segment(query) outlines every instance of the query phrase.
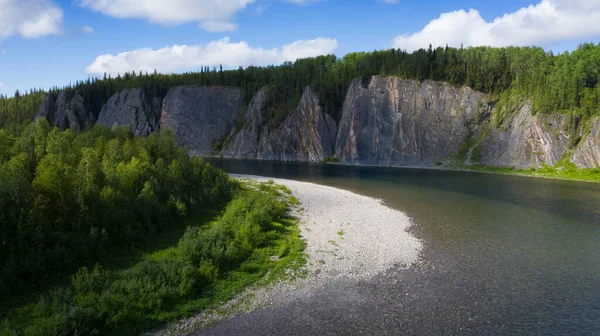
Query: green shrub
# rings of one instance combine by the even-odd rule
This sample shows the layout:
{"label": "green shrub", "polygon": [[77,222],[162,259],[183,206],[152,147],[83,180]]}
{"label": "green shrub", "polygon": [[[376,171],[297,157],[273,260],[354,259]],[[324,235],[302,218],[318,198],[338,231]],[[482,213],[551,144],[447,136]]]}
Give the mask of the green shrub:
{"label": "green shrub", "polygon": [[238,194],[215,222],[202,226],[191,226],[187,228],[176,246],[145,258],[132,266],[123,270],[108,270],[98,266],[91,269],[82,267],[72,276],[70,284],[47,292],[38,302],[10,311],[0,330],[2,334],[53,335],[137,334],[164,321],[169,317],[179,316],[195,312],[213,300],[225,300],[259,279],[270,269],[272,274],[285,274],[286,262],[271,260],[272,255],[287,260],[294,260],[293,267],[298,267],[306,261],[300,257],[304,247],[297,233],[297,229],[287,217],[287,205],[269,193],[248,190]]}
{"label": "green shrub", "polygon": [[287,207],[285,203],[277,200],[270,195],[258,192],[248,193],[246,197],[234,199],[227,207],[224,214],[214,225],[207,228],[189,227],[179,242],[179,248],[184,258],[194,264],[207,260],[217,267],[222,266],[227,263],[239,262],[248,257],[252,250],[260,246],[266,240],[266,232],[272,228],[272,223],[286,215]]}

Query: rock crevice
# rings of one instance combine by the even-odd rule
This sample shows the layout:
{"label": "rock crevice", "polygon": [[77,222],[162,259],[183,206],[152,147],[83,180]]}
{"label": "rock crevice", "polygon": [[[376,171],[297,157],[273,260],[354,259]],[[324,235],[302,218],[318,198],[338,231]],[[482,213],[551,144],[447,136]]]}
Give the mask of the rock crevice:
{"label": "rock crevice", "polygon": [[57,94],[53,93],[46,94],[42,102],[36,118],[46,118],[50,124],[63,130],[70,129],[78,131],[87,129],[89,125],[89,121],[93,118],[91,113],[85,110],[84,99],[78,92],[68,91],[61,91]]}

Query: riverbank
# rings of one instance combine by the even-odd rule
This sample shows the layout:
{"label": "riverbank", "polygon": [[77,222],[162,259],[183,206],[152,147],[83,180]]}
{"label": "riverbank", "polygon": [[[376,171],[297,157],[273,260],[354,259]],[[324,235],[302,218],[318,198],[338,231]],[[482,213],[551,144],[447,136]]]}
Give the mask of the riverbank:
{"label": "riverbank", "polygon": [[333,280],[309,297],[300,297],[279,305],[235,317],[193,335],[337,335],[352,334],[375,335],[405,334],[412,335],[469,334],[513,335],[518,334],[536,335],[593,334],[598,328],[598,313],[594,300],[598,295],[599,275],[590,271],[598,268],[598,255],[589,252],[598,246],[600,215],[597,205],[600,201],[600,184],[578,183],[487,174],[411,169],[353,167],[239,160],[224,160],[215,163],[227,172],[277,177],[321,184],[384,200],[385,204],[408,214],[414,225],[408,230],[422,241],[421,261],[416,266],[401,270],[392,269],[366,281],[348,282]]}
{"label": "riverbank", "polygon": [[[497,167],[474,164],[468,166],[463,164],[444,164],[433,166],[399,166],[371,164],[347,164],[332,160],[324,160],[326,161],[316,163],[302,162],[293,162],[296,163],[320,164],[344,166],[349,167],[378,167],[408,169],[420,169],[429,170],[452,171],[471,172],[529,177],[583,182],[600,183],[600,168],[580,169],[569,163],[553,167],[548,166],[540,168],[522,169],[518,169],[510,167]],[[238,160],[252,160],[269,162],[274,160],[254,159],[243,159],[227,156],[215,156],[206,158],[211,159]],[[286,161],[276,161],[279,162],[288,162]]]}
{"label": "riverbank", "polygon": [[308,256],[308,272],[311,280],[345,277],[352,279],[367,279],[394,266],[409,266],[418,260],[421,243],[406,231],[412,224],[410,219],[403,213],[385,206],[381,200],[356,194],[349,191],[311,183],[289,180],[247,175],[230,175],[236,178],[262,182],[272,181],[277,184],[286,186],[301,203],[297,214],[300,219],[300,231],[307,245],[306,252]]}
{"label": "riverbank", "polygon": [[316,184],[289,180],[246,175],[230,175],[233,177],[253,183],[274,183],[288,188],[299,203],[294,212],[299,220],[300,233],[306,244],[307,263],[304,278],[297,278],[293,281],[283,281],[270,286],[259,286],[249,289],[234,299],[215,309],[181,321],[152,335],[175,335],[210,326],[236,315],[242,315],[248,312],[275,306],[295,300],[313,296],[327,286],[335,282],[355,283],[368,280],[392,268],[407,268],[417,263],[422,246],[421,242],[407,231],[413,222],[403,213],[385,206],[380,200],[356,194],[348,191]]}
{"label": "riverbank", "polygon": [[351,165],[337,162],[323,162],[323,164],[344,166],[353,167],[380,167],[406,169],[419,169],[428,170],[451,171],[470,172],[528,177],[543,178],[547,179],[560,180],[583,182],[600,183],[600,168],[586,169],[581,169],[570,167],[549,167],[526,169],[518,169],[510,167],[495,167],[476,164],[470,166],[458,165],[454,166],[450,165],[430,166],[393,166],[385,165],[355,164]]}

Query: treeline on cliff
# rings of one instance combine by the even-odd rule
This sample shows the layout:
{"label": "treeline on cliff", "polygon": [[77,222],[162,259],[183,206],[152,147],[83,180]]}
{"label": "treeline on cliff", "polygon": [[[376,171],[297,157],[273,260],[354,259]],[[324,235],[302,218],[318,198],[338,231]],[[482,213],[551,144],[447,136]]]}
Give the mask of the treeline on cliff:
{"label": "treeline on cliff", "polygon": [[133,137],[129,130],[95,127],[90,131],[78,135],[69,130],[63,132],[49,126],[44,118],[21,129],[0,130],[0,297],[8,298],[26,287],[36,286],[61,273],[73,271],[83,265],[92,265],[109,257],[118,249],[131,249],[169,229],[191,210],[198,211],[226,203],[231,198],[231,186],[226,174],[197,158],[189,157],[185,150],[177,145],[173,135],[168,132],[153,135],[145,139]]}
{"label": "treeline on cliff", "polygon": [[[459,85],[466,85],[480,91],[493,94],[498,97],[507,96],[531,99],[534,103],[537,111],[548,113],[567,111],[582,116],[597,114],[600,106],[600,45],[583,44],[574,51],[555,55],[538,47],[518,47],[498,48],[486,47],[421,49],[411,53],[395,49],[382,51],[351,53],[340,59],[333,55],[302,59],[277,66],[240,68],[236,70],[227,70],[205,67],[196,72],[166,75],[154,73],[150,74],[134,71],[112,78],[106,75],[101,79],[92,78],[63,88],[52,88],[51,92],[65,89],[79,91],[84,97],[87,108],[97,116],[104,103],[115,93],[126,88],[143,88],[151,96],[163,98],[171,87],[181,85],[212,86],[234,86],[244,88],[246,104],[261,87],[270,85],[271,89],[265,107],[265,122],[275,124],[282,120],[295,108],[305,86],[310,85],[317,94],[324,109],[338,121],[347,89],[352,80],[377,75],[401,76],[408,79],[444,81]],[[37,112],[41,100],[39,91],[12,98],[0,97],[0,125],[32,119]]]}

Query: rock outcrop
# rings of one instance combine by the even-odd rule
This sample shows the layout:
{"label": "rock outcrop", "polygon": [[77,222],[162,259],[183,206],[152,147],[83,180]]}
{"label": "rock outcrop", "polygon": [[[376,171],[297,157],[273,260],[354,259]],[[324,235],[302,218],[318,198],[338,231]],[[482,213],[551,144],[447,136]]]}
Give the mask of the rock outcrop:
{"label": "rock outcrop", "polygon": [[334,151],[335,138],[337,131],[336,123],[330,115],[324,113],[317,97],[311,90],[309,86],[307,86],[295,111],[287,117],[285,121],[278,127],[268,132],[263,132],[264,135],[261,140],[258,158],[263,159],[272,159],[286,161],[297,161],[320,162],[333,155]]}
{"label": "rock outcrop", "polygon": [[70,129],[75,130],[83,130],[88,128],[88,122],[92,117],[86,110],[83,97],[77,92],[67,91],[61,91],[58,95],[51,93],[46,94],[43,100],[36,118],[46,118],[51,125],[58,127],[62,130]]}
{"label": "rock outcrop", "polygon": [[570,158],[573,163],[579,168],[585,168],[600,167],[600,118],[596,118],[591,121],[591,128],[589,134],[585,135],[585,138],[573,152]]}
{"label": "rock outcrop", "polygon": [[255,159],[260,151],[259,148],[263,127],[263,123],[262,108],[268,93],[268,88],[262,88],[255,94],[247,108],[238,118],[236,125],[231,131],[224,144],[224,148],[220,154],[227,157],[250,159]]}
{"label": "rock outcrop", "polygon": [[489,109],[485,101],[486,96],[469,88],[461,88],[440,82],[405,80],[400,78],[374,76],[367,85],[359,80],[353,81],[349,88],[343,108],[336,144],[336,156],[342,163],[353,164],[404,166],[429,166],[458,152],[470,133],[470,125],[476,112]]}
{"label": "rock outcrop", "polygon": [[212,155],[215,151],[214,144],[227,136],[234,125],[236,117],[242,108],[243,100],[243,92],[241,88],[223,87],[189,87],[179,86],[171,89],[164,98],[160,121],[161,129],[167,127],[175,132],[177,140],[182,144],[187,145],[193,155]]}
{"label": "rock outcrop", "polygon": [[568,135],[564,132],[566,119],[561,115],[551,115],[538,113],[532,117],[532,107],[530,103],[525,103],[511,121],[499,127],[491,129],[482,141],[479,147],[479,162],[485,165],[504,167],[513,167],[524,169],[533,167],[538,168],[545,164],[551,166],[556,164],[566,153],[569,140]]}
{"label": "rock outcrop", "polygon": [[159,98],[148,98],[142,89],[134,89],[132,90],[124,90],[113,95],[103,107],[98,117],[97,123],[103,125],[110,127],[119,126],[130,126],[133,134],[144,138],[154,132],[159,130],[159,124],[161,107]]}
{"label": "rock outcrop", "polygon": [[[155,131],[167,128],[174,130],[179,143],[188,146],[191,154],[203,156],[218,155],[225,157],[289,161],[320,162],[334,156],[343,164],[422,167],[443,164],[464,164],[479,163],[490,166],[514,167],[524,169],[546,165],[554,166],[567,156],[580,168],[600,167],[600,118],[593,119],[584,129],[591,130],[575,148],[568,148],[574,142],[566,131],[569,121],[567,116],[556,114],[532,113],[532,103],[524,102],[519,106],[497,111],[487,95],[468,88],[440,82],[407,80],[395,77],[374,76],[368,80],[354,80],[348,89],[342,109],[342,116],[339,125],[322,109],[318,98],[307,85],[298,104],[279,125],[267,125],[263,108],[269,93],[268,87],[260,89],[245,108],[242,88],[224,87],[173,87],[160,104],[160,99],[147,96],[142,89],[124,90],[112,96],[100,112],[97,123],[111,127],[129,125],[136,136],[147,136]],[[86,112],[83,98],[78,92],[63,92],[45,95],[37,117],[46,117],[52,125],[79,130],[87,127],[92,114]],[[504,120],[497,125],[496,121],[501,115]]]}
{"label": "rock outcrop", "polygon": [[270,160],[314,162],[320,162],[331,156],[334,152],[334,144],[337,131],[336,124],[332,117],[324,112],[317,97],[307,85],[296,109],[277,127],[270,129],[263,125],[262,106],[267,94],[267,88],[261,89],[254,97],[245,113],[238,122],[244,126],[236,133],[232,135],[232,143],[221,153],[225,156],[245,158],[253,158]]}

